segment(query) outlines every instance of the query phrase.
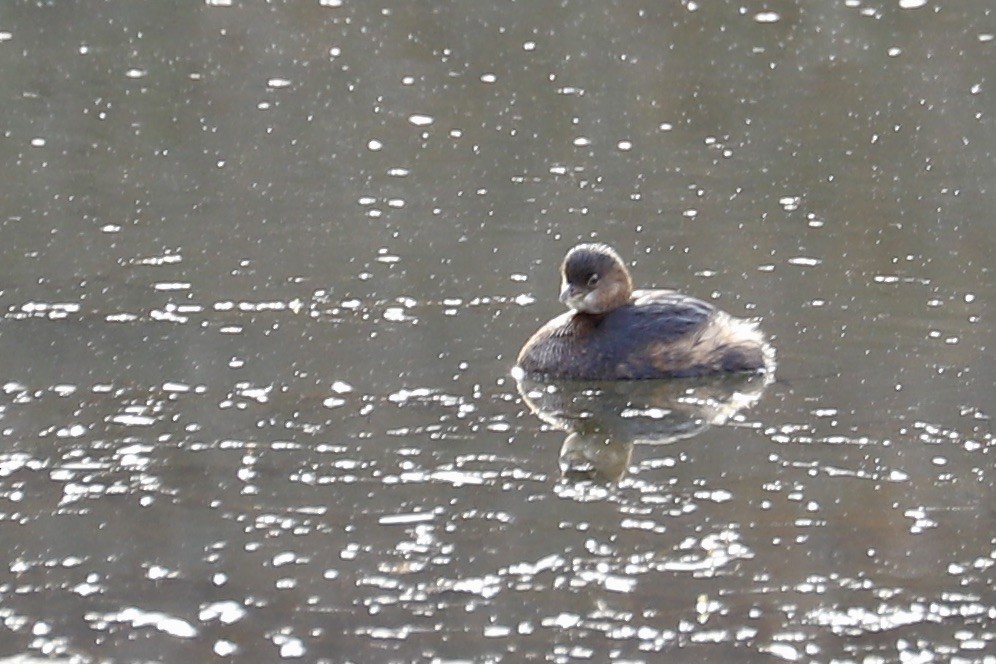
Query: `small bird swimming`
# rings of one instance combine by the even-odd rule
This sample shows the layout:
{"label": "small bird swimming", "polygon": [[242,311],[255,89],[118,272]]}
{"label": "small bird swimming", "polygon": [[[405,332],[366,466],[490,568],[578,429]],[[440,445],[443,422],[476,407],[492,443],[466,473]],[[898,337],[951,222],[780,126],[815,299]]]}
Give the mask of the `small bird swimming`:
{"label": "small bird swimming", "polygon": [[518,355],[517,366],[526,373],[566,379],[601,380],[623,380],[698,376],[728,372],[766,372],[774,369],[774,352],[756,323],[734,317],[699,299],[668,290],[634,290],[629,270],[617,252],[604,243],[578,244],[567,253],[561,265],[562,282],[560,300],[571,309],[545,324],[525,344]]}

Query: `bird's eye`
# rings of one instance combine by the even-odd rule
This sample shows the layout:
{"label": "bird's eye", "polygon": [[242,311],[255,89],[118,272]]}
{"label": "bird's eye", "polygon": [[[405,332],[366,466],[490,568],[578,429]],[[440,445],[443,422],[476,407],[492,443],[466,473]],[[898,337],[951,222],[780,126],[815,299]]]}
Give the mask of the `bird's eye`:
{"label": "bird's eye", "polygon": [[598,274],[592,274],[589,278],[587,282],[587,287],[595,287],[597,284],[599,279]]}

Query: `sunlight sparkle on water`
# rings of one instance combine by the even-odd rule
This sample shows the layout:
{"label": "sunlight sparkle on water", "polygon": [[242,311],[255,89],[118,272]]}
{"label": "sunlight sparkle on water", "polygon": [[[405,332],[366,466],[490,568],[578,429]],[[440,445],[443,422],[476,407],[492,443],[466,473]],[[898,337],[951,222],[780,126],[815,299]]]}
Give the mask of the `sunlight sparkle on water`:
{"label": "sunlight sparkle on water", "polygon": [[243,618],[247,613],[246,607],[236,601],[226,600],[201,605],[198,616],[199,620],[203,622],[208,622],[216,620],[224,624],[232,624]]}
{"label": "sunlight sparkle on water", "polygon": [[419,127],[429,126],[434,123],[434,119],[432,116],[421,114],[413,114],[408,117],[408,121],[413,125]]}
{"label": "sunlight sparkle on water", "polygon": [[148,611],[135,607],[128,607],[119,612],[104,614],[87,614],[85,619],[98,629],[106,629],[107,625],[113,623],[125,623],[137,628],[150,627],[173,636],[186,639],[193,638],[198,634],[197,630],[188,622],[162,612],[154,611]]}
{"label": "sunlight sparkle on water", "polygon": [[817,258],[804,256],[798,256],[787,259],[787,262],[792,265],[811,267],[816,266],[822,263],[822,260]]}

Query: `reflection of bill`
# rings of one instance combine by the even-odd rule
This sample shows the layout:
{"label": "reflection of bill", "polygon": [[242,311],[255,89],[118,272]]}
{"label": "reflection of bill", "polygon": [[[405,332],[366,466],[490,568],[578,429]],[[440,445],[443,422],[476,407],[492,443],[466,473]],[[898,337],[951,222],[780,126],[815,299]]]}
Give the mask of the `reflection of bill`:
{"label": "reflection of bill", "polygon": [[585,382],[575,381],[542,381],[516,373],[519,393],[531,411],[549,425],[568,432],[560,452],[560,467],[565,478],[571,480],[617,481],[626,473],[634,444],[666,444],[695,436],[712,425],[722,424],[738,413],[758,402],[773,375],[741,374],[679,380]]}

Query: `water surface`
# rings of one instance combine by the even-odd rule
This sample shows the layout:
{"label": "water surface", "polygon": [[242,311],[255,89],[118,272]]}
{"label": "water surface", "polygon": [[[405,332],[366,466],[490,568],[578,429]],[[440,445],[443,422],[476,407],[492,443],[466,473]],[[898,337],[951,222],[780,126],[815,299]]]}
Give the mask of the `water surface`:
{"label": "water surface", "polygon": [[[253,3],[209,2],[12,3],[0,17],[3,207],[0,223],[0,533],[0,658],[25,656],[73,661],[813,661],[993,661],[996,552],[993,313],[994,108],[991,71],[996,20],[987,2],[617,3]],[[639,285],[681,288],[740,316],[759,317],[779,353],[775,379],[612,385],[519,385],[509,372],[520,344],[559,309],[557,264],[570,245],[595,237],[628,257]]]}

